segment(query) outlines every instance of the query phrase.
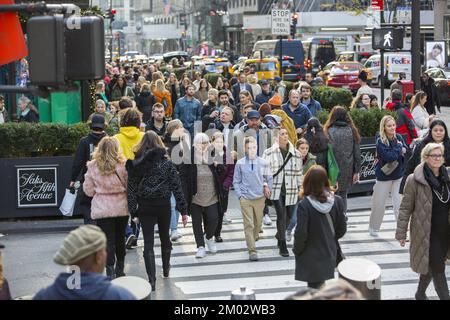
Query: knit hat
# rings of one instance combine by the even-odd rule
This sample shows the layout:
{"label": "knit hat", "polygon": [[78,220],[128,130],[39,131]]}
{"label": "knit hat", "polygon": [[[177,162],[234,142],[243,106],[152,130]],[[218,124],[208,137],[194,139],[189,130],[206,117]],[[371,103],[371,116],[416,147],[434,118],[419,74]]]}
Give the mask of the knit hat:
{"label": "knit hat", "polygon": [[61,265],[72,265],[94,253],[106,247],[106,237],[102,230],[98,227],[93,225],[84,225],[70,232],[68,236],[64,240],[63,244],[53,258],[54,262]]}
{"label": "knit hat", "polygon": [[281,107],[282,103],[282,100],[279,94],[277,93],[267,102],[272,106],[274,106]]}

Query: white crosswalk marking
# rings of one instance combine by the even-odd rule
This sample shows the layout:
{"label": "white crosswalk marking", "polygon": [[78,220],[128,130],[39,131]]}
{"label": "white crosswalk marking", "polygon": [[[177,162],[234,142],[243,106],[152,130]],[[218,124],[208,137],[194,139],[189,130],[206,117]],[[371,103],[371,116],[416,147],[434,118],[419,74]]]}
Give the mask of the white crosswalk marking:
{"label": "white crosswalk marking", "polygon": [[[304,282],[295,281],[295,259],[290,249],[291,256],[287,258],[279,256],[275,238],[276,228],[275,218],[272,226],[263,226],[264,231],[257,243],[258,254],[260,259],[258,262],[249,262],[243,229],[242,219],[233,219],[233,224],[224,225],[222,235],[224,242],[217,244],[218,254],[209,254],[203,259],[195,259],[196,246],[190,222],[186,228],[178,228],[185,235],[173,245],[170,277],[178,288],[190,299],[199,300],[215,299],[220,300],[228,300],[232,291],[243,285],[256,291],[256,299],[283,299],[306,285]],[[402,248],[394,238],[396,223],[392,210],[387,210],[381,229],[377,237],[373,237],[368,234],[368,223],[371,211],[353,211],[348,214],[348,226],[347,233],[340,241],[342,249],[348,258],[357,257],[369,259],[380,265],[382,272],[382,299],[413,299],[418,284],[418,275],[409,268],[409,253],[408,248]],[[159,258],[159,240],[156,236],[155,243],[155,253]],[[427,292],[429,297],[435,297],[436,293],[431,285]],[[157,258],[157,263],[160,267],[161,260]],[[450,277],[450,269],[446,276]]]}

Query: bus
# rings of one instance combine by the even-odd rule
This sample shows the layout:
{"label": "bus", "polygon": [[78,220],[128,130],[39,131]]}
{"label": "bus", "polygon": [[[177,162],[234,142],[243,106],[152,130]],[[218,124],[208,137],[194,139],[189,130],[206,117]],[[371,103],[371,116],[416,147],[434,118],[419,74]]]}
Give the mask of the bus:
{"label": "bus", "polygon": [[336,54],[333,41],[329,39],[323,38],[310,38],[310,39],[303,41],[303,45],[305,53],[305,59],[304,64],[307,72],[311,72],[314,76],[329,63],[336,60]]}

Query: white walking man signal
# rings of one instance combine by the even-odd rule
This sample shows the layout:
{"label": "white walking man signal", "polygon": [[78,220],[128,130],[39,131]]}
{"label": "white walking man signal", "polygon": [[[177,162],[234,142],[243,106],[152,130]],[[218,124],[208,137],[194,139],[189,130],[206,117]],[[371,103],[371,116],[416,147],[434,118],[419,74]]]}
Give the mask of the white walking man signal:
{"label": "white walking man signal", "polygon": [[388,32],[388,33],[384,35],[384,42],[383,46],[386,47],[391,47],[391,40],[393,40],[393,37],[391,35],[391,31]]}

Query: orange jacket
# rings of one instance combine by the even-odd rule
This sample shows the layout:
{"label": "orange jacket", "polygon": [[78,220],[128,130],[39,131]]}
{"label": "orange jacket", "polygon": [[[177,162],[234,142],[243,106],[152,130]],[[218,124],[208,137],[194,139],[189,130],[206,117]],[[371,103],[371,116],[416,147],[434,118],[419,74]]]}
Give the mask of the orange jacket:
{"label": "orange jacket", "polygon": [[173,112],[173,107],[171,99],[171,95],[169,91],[166,90],[163,92],[162,93],[155,90],[153,93],[157,103],[162,103],[163,99],[165,98],[167,102],[167,107],[165,115],[167,117],[171,117]]}

